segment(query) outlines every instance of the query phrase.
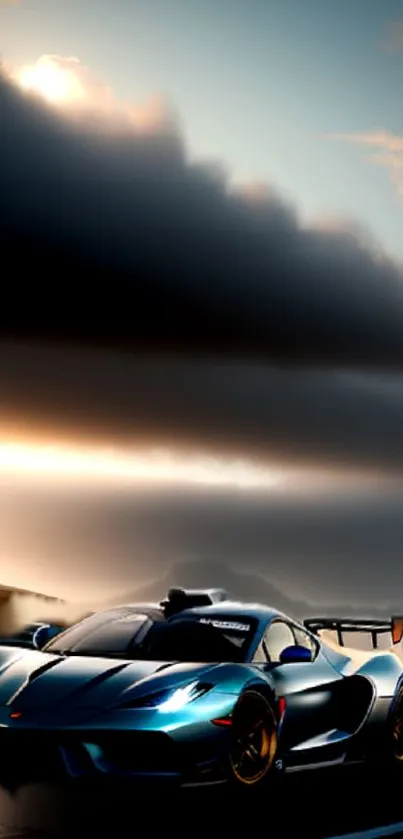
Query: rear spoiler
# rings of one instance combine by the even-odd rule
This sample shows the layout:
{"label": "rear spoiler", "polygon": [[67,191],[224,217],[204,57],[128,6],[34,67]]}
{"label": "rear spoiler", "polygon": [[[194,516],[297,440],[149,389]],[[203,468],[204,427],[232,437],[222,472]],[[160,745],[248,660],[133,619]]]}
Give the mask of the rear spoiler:
{"label": "rear spoiler", "polygon": [[399,644],[403,637],[403,617],[398,616],[394,616],[389,620],[326,618],[309,618],[303,621],[305,628],[317,636],[321,630],[328,630],[337,632],[337,639],[339,646],[344,646],[343,634],[347,632],[368,633],[371,635],[372,643],[374,649],[378,649],[378,635],[385,633],[389,633],[392,638],[393,645]]}

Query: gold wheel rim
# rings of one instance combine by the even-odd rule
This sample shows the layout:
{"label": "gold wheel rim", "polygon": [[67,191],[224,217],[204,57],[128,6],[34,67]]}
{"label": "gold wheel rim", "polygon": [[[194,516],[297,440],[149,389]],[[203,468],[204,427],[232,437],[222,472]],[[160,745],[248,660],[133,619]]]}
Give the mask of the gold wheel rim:
{"label": "gold wheel rim", "polygon": [[403,692],[401,692],[398,699],[397,706],[394,717],[393,730],[394,756],[399,761],[403,761]]}
{"label": "gold wheel rim", "polygon": [[241,728],[239,735],[235,740],[230,756],[230,762],[233,773],[237,781],[246,786],[252,786],[260,782],[267,774],[272,767],[277,749],[277,736],[275,720],[271,709],[268,705],[264,710],[260,709],[260,719],[257,712],[254,722],[251,721]]}

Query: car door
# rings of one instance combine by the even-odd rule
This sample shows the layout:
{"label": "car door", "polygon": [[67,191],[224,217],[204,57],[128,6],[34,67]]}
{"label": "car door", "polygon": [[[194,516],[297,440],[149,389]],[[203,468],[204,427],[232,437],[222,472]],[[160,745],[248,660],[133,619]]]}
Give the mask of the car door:
{"label": "car door", "polygon": [[[311,740],[336,728],[337,704],[334,699],[335,691],[343,678],[327,660],[321,651],[320,642],[298,625],[284,619],[274,619],[266,629],[262,642],[264,653],[270,665],[271,675],[275,683],[277,695],[285,700],[285,709],[282,728],[282,741],[290,748],[300,751]],[[281,663],[281,654],[286,648],[293,645],[304,646],[311,651],[311,661]]]}

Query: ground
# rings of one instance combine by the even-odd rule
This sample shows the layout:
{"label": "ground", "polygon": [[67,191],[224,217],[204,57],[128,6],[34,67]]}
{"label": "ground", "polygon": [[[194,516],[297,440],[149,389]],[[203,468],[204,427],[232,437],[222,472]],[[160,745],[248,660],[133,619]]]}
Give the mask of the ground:
{"label": "ground", "polygon": [[389,776],[351,768],[334,771],[324,770],[290,776],[274,796],[267,791],[251,803],[239,800],[222,785],[202,790],[191,789],[177,794],[170,792],[114,790],[94,788],[90,790],[53,788],[43,786],[22,788],[13,799],[3,792],[0,796],[1,816],[0,839],[36,838],[51,836],[63,838],[74,837],[110,836],[115,839],[147,833],[146,826],[150,828],[150,835],[157,835],[161,826],[167,831],[188,836],[195,832],[213,835],[224,827],[227,833],[241,834],[241,822],[251,835],[264,826],[265,820],[270,831],[285,837],[299,836],[311,839],[324,839],[346,835],[403,821],[403,803],[399,778],[392,782]]}

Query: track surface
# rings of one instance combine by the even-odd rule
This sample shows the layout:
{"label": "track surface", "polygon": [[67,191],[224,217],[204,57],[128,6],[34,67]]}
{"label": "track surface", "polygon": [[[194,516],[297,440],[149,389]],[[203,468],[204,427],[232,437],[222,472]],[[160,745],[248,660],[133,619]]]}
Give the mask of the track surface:
{"label": "track surface", "polygon": [[83,837],[110,836],[116,839],[147,833],[156,835],[162,825],[171,832],[188,836],[195,832],[213,835],[223,827],[237,835],[249,828],[249,833],[266,825],[286,837],[298,836],[313,839],[327,839],[403,822],[403,780],[354,768],[336,770],[322,770],[289,776],[275,792],[254,797],[252,801],[242,800],[223,785],[188,790],[177,793],[147,789],[138,791],[107,786],[87,788],[60,788],[43,785],[22,788],[12,797],[0,789],[0,839],[60,837]]}

